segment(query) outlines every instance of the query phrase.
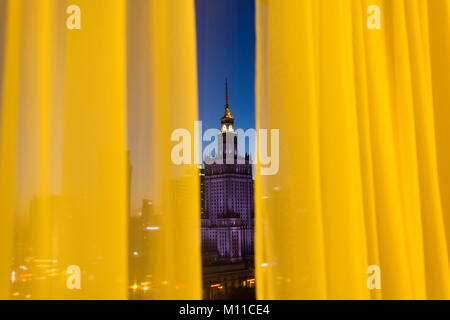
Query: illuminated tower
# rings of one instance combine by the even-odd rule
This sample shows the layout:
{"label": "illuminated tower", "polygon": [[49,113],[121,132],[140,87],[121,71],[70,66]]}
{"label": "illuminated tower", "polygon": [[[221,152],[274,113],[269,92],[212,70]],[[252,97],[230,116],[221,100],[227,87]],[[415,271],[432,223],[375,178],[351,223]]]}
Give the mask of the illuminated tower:
{"label": "illuminated tower", "polygon": [[[234,119],[231,114],[228,95],[228,81],[225,85],[225,115],[220,119],[221,129],[218,135],[218,153],[215,163],[205,165],[203,173],[203,185],[204,199],[202,211],[202,246],[204,257],[205,263],[212,262],[233,263],[245,260],[253,261],[253,237],[254,225],[253,218],[254,212],[252,166],[248,155],[242,156],[238,154],[237,141],[237,134],[234,129]],[[214,262],[212,257],[218,257]]]}
{"label": "illuminated tower", "polygon": [[217,157],[221,158],[223,163],[231,164],[235,164],[238,156],[237,143],[237,134],[234,130],[234,119],[231,114],[230,110],[228,92],[228,82],[226,78],[225,87],[225,113],[221,119],[221,130],[219,134],[218,144],[219,156]]}
{"label": "illuminated tower", "polygon": [[223,117],[221,119],[221,131],[222,133],[227,132],[234,132],[234,119],[231,115],[229,106],[228,87],[228,82],[226,78],[225,87],[225,96],[226,100],[225,109],[225,113]]}

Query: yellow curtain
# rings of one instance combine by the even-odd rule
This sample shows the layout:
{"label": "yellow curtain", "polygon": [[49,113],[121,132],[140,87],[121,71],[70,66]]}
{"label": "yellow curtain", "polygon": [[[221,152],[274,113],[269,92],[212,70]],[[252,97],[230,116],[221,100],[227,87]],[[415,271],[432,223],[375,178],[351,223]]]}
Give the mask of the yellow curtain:
{"label": "yellow curtain", "polygon": [[[257,0],[257,128],[280,129],[280,167],[278,175],[262,176],[258,167],[256,182],[256,257],[257,294],[259,299],[450,299],[449,241],[450,237],[449,210],[450,162],[448,148],[449,132],[450,34],[450,2],[446,0]],[[381,277],[380,288],[369,289],[368,281],[371,274],[369,266],[376,266]]]}
{"label": "yellow curtain", "polygon": [[[146,280],[130,279],[132,286],[141,284],[145,287],[150,279],[148,297],[154,299],[201,299],[200,221],[199,217],[200,209],[198,171],[194,164],[177,166],[171,159],[171,147],[175,146],[171,139],[171,134],[177,129],[188,129],[194,138],[194,122],[197,118],[197,82],[195,20],[194,1],[188,0],[173,1],[147,0],[130,0],[128,4],[128,64],[129,70],[128,85],[128,136],[131,172],[130,179],[130,215],[135,218],[141,214],[147,214],[149,227],[154,229],[147,238],[147,253],[149,261],[137,266],[139,271],[144,267]],[[191,142],[191,155],[194,146]]]}
{"label": "yellow curtain", "polygon": [[[147,245],[152,284],[145,287],[153,293],[146,298],[201,298],[200,265],[198,179],[194,165],[172,166],[170,159],[170,134],[174,128],[191,128],[197,116],[194,3],[190,0],[171,1],[152,0],[142,1],[110,0],[45,0],[39,1],[17,0],[0,0],[0,25],[6,25],[5,33],[0,36],[2,53],[0,161],[0,299],[126,299],[130,292],[129,274],[128,221],[132,212],[135,190],[139,190],[141,199],[152,199],[158,219],[159,237],[158,246]],[[73,23],[74,5],[79,8],[81,28],[68,28]],[[148,10],[140,16],[148,19],[136,22],[132,13]],[[136,154],[143,154],[145,163],[133,164]],[[140,93],[147,99],[133,99],[128,95]],[[136,38],[136,31],[141,31],[145,38]],[[135,177],[131,174],[133,166],[137,167]],[[136,68],[140,62],[146,69]]]}

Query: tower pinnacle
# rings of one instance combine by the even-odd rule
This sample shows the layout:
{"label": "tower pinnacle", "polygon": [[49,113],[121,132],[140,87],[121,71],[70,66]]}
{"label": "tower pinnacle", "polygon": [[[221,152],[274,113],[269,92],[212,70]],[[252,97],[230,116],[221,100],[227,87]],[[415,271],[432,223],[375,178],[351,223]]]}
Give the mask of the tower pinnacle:
{"label": "tower pinnacle", "polygon": [[225,108],[225,113],[223,117],[221,119],[221,124],[222,132],[233,131],[234,118],[232,116],[230,112],[229,102],[228,89],[228,82],[226,77],[225,82],[225,97],[226,101]]}
{"label": "tower pinnacle", "polygon": [[228,85],[227,78],[224,80],[226,80],[225,87],[226,103],[225,106],[228,107],[229,107],[228,91]]}

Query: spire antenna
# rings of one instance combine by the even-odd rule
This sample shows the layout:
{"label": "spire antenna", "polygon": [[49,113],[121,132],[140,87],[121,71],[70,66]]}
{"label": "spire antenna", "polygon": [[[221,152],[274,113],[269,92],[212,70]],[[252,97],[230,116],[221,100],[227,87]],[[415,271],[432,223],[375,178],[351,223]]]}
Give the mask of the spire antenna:
{"label": "spire antenna", "polygon": [[227,131],[233,132],[233,128],[234,120],[230,112],[229,102],[228,89],[228,81],[226,77],[225,80],[225,95],[226,101],[225,108],[225,112],[224,116],[221,119],[221,127],[222,132],[229,132]]}
{"label": "spire antenna", "polygon": [[228,86],[227,77],[226,80],[225,86],[227,87],[225,89],[226,93],[225,91],[226,97],[226,105],[224,106],[229,107],[228,92]]}

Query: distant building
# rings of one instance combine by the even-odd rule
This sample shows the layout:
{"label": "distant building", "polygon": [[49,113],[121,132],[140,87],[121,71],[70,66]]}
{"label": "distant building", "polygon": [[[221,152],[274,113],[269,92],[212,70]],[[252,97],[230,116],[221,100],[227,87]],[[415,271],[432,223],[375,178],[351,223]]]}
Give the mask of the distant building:
{"label": "distant building", "polygon": [[164,259],[163,252],[164,240],[161,234],[160,228],[162,216],[156,213],[153,203],[145,198],[142,203],[142,208],[138,215],[129,217],[129,299],[146,299],[151,297],[152,292],[149,288],[156,289],[160,286],[161,270],[157,269],[158,264],[152,263],[152,259]]}
{"label": "distant building", "polygon": [[212,156],[200,172],[201,200],[201,232],[203,267],[204,290],[206,298],[215,298],[209,291],[213,288],[219,288],[225,291],[227,286],[235,288],[241,287],[248,280],[253,278],[254,262],[254,202],[253,195],[254,185],[252,171],[249,155],[242,156],[238,154],[237,141],[237,134],[234,130],[234,119],[231,115],[228,100],[228,85],[226,81],[226,96],[225,113],[221,119],[221,130],[218,137],[218,154]]}

